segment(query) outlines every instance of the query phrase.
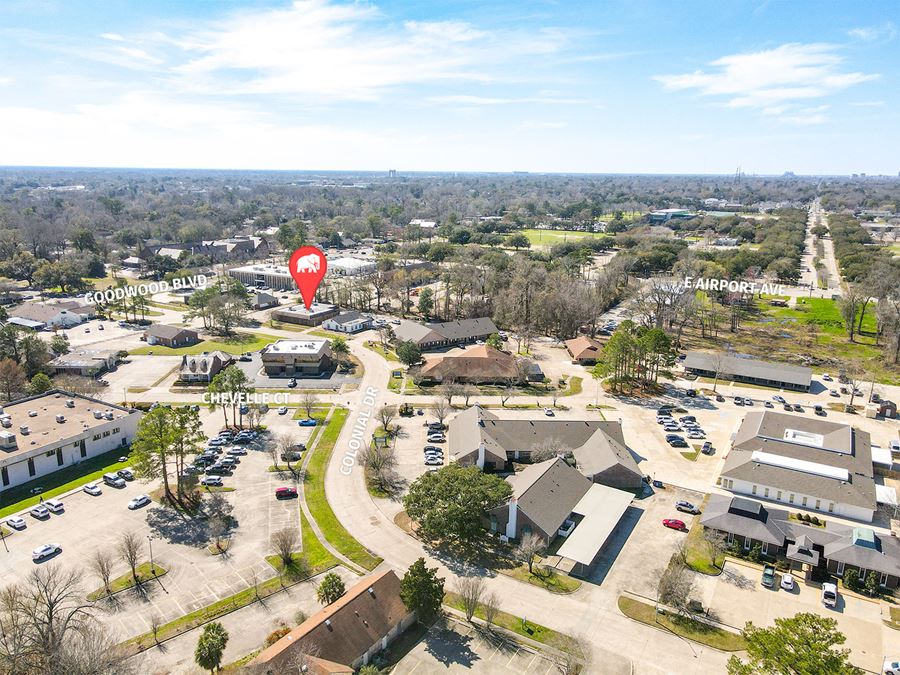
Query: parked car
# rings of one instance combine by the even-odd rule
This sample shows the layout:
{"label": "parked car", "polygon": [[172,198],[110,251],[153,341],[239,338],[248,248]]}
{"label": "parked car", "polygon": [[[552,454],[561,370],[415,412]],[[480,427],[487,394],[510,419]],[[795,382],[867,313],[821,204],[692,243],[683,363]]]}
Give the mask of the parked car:
{"label": "parked car", "polygon": [[430,443],[442,443],[446,441],[446,437],[442,434],[427,434],[427,441]]}
{"label": "parked car", "polygon": [[713,446],[712,446],[711,442],[707,441],[703,443],[701,449],[701,453],[707,455],[713,454],[714,450]]}
{"label": "parked car", "polygon": [[213,438],[208,441],[208,445],[213,446],[218,446],[225,445],[232,441],[230,436],[228,437],[219,437]]}
{"label": "parked car", "polygon": [[443,465],[443,458],[435,456],[429,456],[424,459],[424,464],[427,466],[439,466]]}
{"label": "parked car", "polygon": [[30,510],[31,515],[36,518],[43,519],[49,518],[50,512],[46,507],[39,503]]}
{"label": "parked car", "polygon": [[127,506],[129,510],[135,510],[144,506],[151,502],[149,495],[141,494],[130,500]]}
{"label": "parked car", "polygon": [[799,404],[794,404],[792,409],[796,412],[804,412],[804,408]]}
{"label": "parked car", "polygon": [[793,408],[791,404],[785,403],[783,406],[784,411],[792,412],[793,410]]}
{"label": "parked car", "polygon": [[821,598],[823,604],[828,607],[836,607],[838,598],[838,593],[837,586],[833,583],[826,583],[822,583]]}
{"label": "parked car", "polygon": [[900,659],[894,658],[892,659],[885,659],[883,663],[883,675],[900,675]]}
{"label": "parked car", "polygon": [[236,446],[229,449],[226,454],[236,456],[242,456],[247,455],[247,450],[240,447]]}
{"label": "parked car", "polygon": [[231,475],[233,468],[229,466],[220,464],[214,464],[206,469],[205,473],[208,475]]}
{"label": "parked car", "polygon": [[443,454],[443,452],[442,448],[435,446],[425,446],[424,448],[424,452],[427,453],[432,453]]}
{"label": "parked car", "polygon": [[275,495],[276,499],[296,498],[298,495],[296,488],[290,487],[280,487],[275,490]]}
{"label": "parked car", "polygon": [[667,424],[672,424],[674,423],[674,419],[670,417],[666,416],[658,416],[656,420],[658,424],[664,425]]}
{"label": "parked car", "polygon": [[223,481],[220,476],[205,476],[200,480],[200,484],[204,486],[223,486]]}
{"label": "parked car", "polygon": [[701,430],[691,429],[693,430],[688,431],[687,436],[688,439],[693,439],[697,440],[705,438],[705,433]]}
{"label": "parked car", "polygon": [[664,431],[669,432],[677,432],[682,430],[678,424],[668,423],[663,426]]}
{"label": "parked car", "polygon": [[311,418],[307,419],[299,420],[298,425],[302,427],[312,427],[317,425],[317,420]]}
{"label": "parked car", "polygon": [[780,587],[785,590],[792,591],[795,585],[794,578],[791,574],[783,574],[780,583]]}
{"label": "parked car", "polygon": [[294,388],[298,385],[297,384],[296,378],[291,378],[289,381],[287,386],[290,388]]}
{"label": "parked car", "polygon": [[58,544],[53,543],[51,544],[44,544],[34,549],[32,553],[32,559],[36,562],[61,552],[63,548]]}
{"label": "parked car", "polygon": [[775,580],[775,570],[774,566],[770,565],[765,565],[762,574],[761,582],[763,586],[770,588],[774,586]]}
{"label": "parked car", "polygon": [[127,481],[133,481],[135,478],[133,471],[130,469],[126,468],[118,471],[117,475]]}
{"label": "parked car", "polygon": [[550,408],[545,408],[544,411],[545,416],[555,416],[555,415],[554,411]]}
{"label": "parked car", "polygon": [[774,406],[772,402],[770,401],[764,401],[764,407],[769,408],[774,408]]}
{"label": "parked car", "polygon": [[900,453],[900,440],[893,439],[889,441],[889,448],[892,453]]}
{"label": "parked car", "polygon": [[826,416],[826,412],[823,407],[823,406],[818,404],[814,406],[814,413],[819,416]]}
{"label": "parked car", "polygon": [[740,406],[744,406],[743,398],[739,396],[735,396],[734,399],[734,405]]}
{"label": "parked car", "polygon": [[832,377],[829,373],[824,373],[822,377],[822,380],[825,381],[832,381],[833,378]]}
{"label": "parked car", "polygon": [[286,406],[282,406],[278,408],[278,415],[284,415],[288,412],[288,408]]}
{"label": "parked car", "polygon": [[725,397],[720,394],[717,393],[715,398],[717,402],[723,402],[725,401]]}
{"label": "parked car", "polygon": [[21,530],[27,527],[26,521],[22,518],[18,516],[14,516],[7,519],[6,522],[7,525],[17,530]]}
{"label": "parked car", "polygon": [[57,499],[46,499],[43,503],[51,512],[56,513],[63,513],[65,509],[63,502]]}
{"label": "parked car", "polygon": [[234,456],[231,455],[224,457],[219,460],[219,464],[222,466],[227,466],[232,467],[239,463],[239,459]]}
{"label": "parked car", "polygon": [[832,388],[829,392],[829,395],[833,397],[839,397],[840,395],[837,390],[833,389]]}
{"label": "parked car", "polygon": [[666,440],[670,446],[675,447],[688,447],[687,443],[681,436],[675,435],[667,436]]}
{"label": "parked car", "polygon": [[656,480],[652,480],[651,483],[653,487],[658,489],[662,489],[665,487],[662,481]]}
{"label": "parked car", "polygon": [[693,422],[697,421],[695,416],[691,415],[680,416],[679,421],[683,423]]}
{"label": "parked car", "polygon": [[446,428],[444,424],[440,422],[429,422],[425,424],[429,430],[437,431],[441,431]]}
{"label": "parked car", "polygon": [[103,479],[104,483],[113,487],[120,488],[124,488],[126,485],[126,481],[115,473],[108,472],[103,475]]}
{"label": "parked car", "polygon": [[786,401],[782,396],[778,395],[774,395],[773,397],[772,395],[772,400],[779,403],[784,404],[786,403]]}
{"label": "parked car", "polygon": [[686,529],[685,523],[683,521],[676,519],[663,519],[662,522],[663,526],[672,529],[682,531]]}
{"label": "parked car", "polygon": [[693,514],[697,514],[700,512],[698,508],[691,503],[687,501],[683,500],[678,500],[675,505],[677,510],[688,513]]}
{"label": "parked car", "polygon": [[95,482],[84,484],[83,489],[84,492],[93,496],[98,496],[102,494],[100,486]]}

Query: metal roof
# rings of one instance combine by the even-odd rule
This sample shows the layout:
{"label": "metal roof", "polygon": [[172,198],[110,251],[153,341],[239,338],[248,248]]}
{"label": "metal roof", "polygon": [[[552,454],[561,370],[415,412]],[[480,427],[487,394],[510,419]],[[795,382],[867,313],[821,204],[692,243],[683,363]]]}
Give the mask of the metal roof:
{"label": "metal roof", "polygon": [[757,462],[781,468],[803,472],[843,481],[849,480],[849,472],[845,469],[824,464],[761,451],[752,451],[751,460]]}
{"label": "metal roof", "polygon": [[571,511],[583,517],[558,550],[558,555],[586,565],[590,565],[613,531],[628,508],[633,498],[631,493],[594,483]]}

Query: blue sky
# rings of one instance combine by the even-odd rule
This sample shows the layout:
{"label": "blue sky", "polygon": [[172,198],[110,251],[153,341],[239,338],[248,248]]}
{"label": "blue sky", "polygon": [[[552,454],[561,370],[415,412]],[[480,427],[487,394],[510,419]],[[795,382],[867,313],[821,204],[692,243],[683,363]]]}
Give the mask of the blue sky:
{"label": "blue sky", "polygon": [[690,173],[732,173],[739,164],[746,173],[895,174],[900,170],[900,82],[900,6],[895,1],[854,3],[759,0],[752,2],[611,1],[607,2],[393,2],[176,0],[136,1],[5,0],[0,5],[0,164],[211,168]]}

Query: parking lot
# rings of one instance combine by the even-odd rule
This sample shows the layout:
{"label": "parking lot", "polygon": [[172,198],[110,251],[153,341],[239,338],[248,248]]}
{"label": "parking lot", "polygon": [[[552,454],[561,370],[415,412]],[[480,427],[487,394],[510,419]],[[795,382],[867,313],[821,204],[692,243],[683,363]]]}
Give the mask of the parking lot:
{"label": "parking lot", "polygon": [[[224,485],[236,489],[222,494],[233,506],[234,527],[231,546],[226,556],[212,556],[206,548],[210,541],[208,522],[202,518],[190,517],[156,503],[131,511],[126,503],[140,493],[149,493],[158,485],[130,481],[121,490],[103,484],[101,496],[92,496],[80,491],[61,498],[66,510],[41,522],[25,513],[26,528],[5,539],[10,551],[0,555],[0,588],[23,579],[36,564],[31,561],[31,550],[45,543],[57,543],[63,552],[38,564],[83,569],[82,588],[87,593],[101,586],[102,581],[89,571],[89,559],[97,549],[109,551],[115,559],[113,577],[127,573],[127,567],[116,551],[123,532],[138,533],[144,546],[140,561],[149,561],[151,545],[154,561],[169,570],[157,583],[144,584],[143,592],[126,591],[117,595],[115,603],[101,603],[105,620],[119,639],[145,632],[154,613],[166,621],[222,599],[276,574],[264,557],[271,552],[271,533],[285,527],[299,528],[298,500],[275,500],[274,489],[292,484],[290,477],[266,471],[272,460],[262,441],[253,443],[231,476],[224,476]],[[274,411],[267,414],[280,420],[278,427],[295,429],[292,433],[298,442],[307,442],[312,428],[299,427],[287,416],[277,418]],[[205,432],[212,435],[222,427],[222,414],[200,410]]]}
{"label": "parking lot", "polygon": [[555,664],[542,654],[497,635],[477,630],[472,626],[453,620],[443,620],[436,623],[425,636],[400,662],[393,670],[394,675],[423,675],[439,672],[451,674],[456,673],[466,673],[472,675],[541,675],[557,672]]}
{"label": "parking lot", "polygon": [[796,582],[793,592],[779,588],[780,573],[773,588],[765,588],[760,581],[761,570],[728,560],[722,574],[716,577],[696,575],[697,583],[695,594],[719,621],[741,628],[747,620],[759,626],[770,626],[776,617],[789,617],[801,612],[810,612],[835,619],[839,630],[847,636],[847,644],[853,646],[851,661],[858,666],[877,673],[885,655],[900,653],[900,632],[882,625],[880,603],[840,592],[837,608],[828,610],[820,600],[820,585],[807,585],[795,577]]}

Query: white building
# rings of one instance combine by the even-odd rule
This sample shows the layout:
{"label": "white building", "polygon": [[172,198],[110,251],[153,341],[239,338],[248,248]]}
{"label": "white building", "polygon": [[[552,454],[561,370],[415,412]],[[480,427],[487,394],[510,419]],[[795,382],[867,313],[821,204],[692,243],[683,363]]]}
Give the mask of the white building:
{"label": "white building", "polygon": [[138,411],[105,402],[99,399],[54,390],[45,394],[21,399],[3,406],[0,419],[0,485],[4,488],[20,485],[110,451],[128,446],[132,441],[142,414]]}
{"label": "white building", "polygon": [[83,313],[76,312],[73,306],[28,302],[21,305],[9,311],[9,322],[38,330],[51,326],[66,328],[80,324],[86,319]]}
{"label": "white building", "polygon": [[342,313],[326,320],[322,323],[322,327],[329,330],[346,333],[355,333],[372,327],[373,323],[373,317],[355,312],[351,311]]}
{"label": "white building", "polygon": [[348,257],[341,257],[328,260],[328,271],[341,276],[352,276],[369,274],[374,272],[376,268],[376,263],[371,260],[363,260],[358,258]]}
{"label": "white building", "polygon": [[259,287],[267,287],[277,290],[296,290],[296,285],[286,265],[260,264],[258,265],[249,265],[232,268],[227,271],[228,275],[247,285]]}
{"label": "white building", "polygon": [[419,219],[414,219],[409,222],[409,226],[417,226],[423,229],[432,229],[436,227],[436,222],[427,220]]}

